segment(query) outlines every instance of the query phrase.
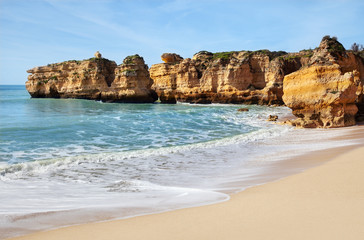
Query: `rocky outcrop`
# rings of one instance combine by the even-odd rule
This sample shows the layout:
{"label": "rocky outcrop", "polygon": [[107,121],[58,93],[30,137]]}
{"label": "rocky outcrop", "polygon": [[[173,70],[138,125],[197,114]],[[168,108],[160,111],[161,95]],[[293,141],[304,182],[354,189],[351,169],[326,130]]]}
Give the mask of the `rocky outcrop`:
{"label": "rocky outcrop", "polygon": [[341,44],[334,38],[324,37],[319,47],[316,49],[307,66],[284,77],[284,83],[283,88],[284,92],[283,99],[285,104],[292,109],[293,114],[299,118],[289,122],[295,126],[306,127],[337,127],[350,126],[355,124],[355,116],[358,111],[357,104],[362,102],[364,76],[362,59],[351,52],[347,52]]}
{"label": "rocky outcrop", "polygon": [[174,63],[182,61],[183,59],[180,55],[173,53],[164,53],[163,55],[162,53],[161,59],[166,63]]}
{"label": "rocky outcrop", "polygon": [[277,121],[278,120],[278,116],[276,115],[269,115],[268,120],[269,121]]}
{"label": "rocky outcrop", "polygon": [[[154,81],[153,89],[157,92],[162,103],[173,103],[177,101],[195,103],[244,103],[267,104],[283,104],[282,98],[283,92],[283,79],[285,75],[297,70],[309,61],[311,53],[303,52],[292,54],[288,54],[284,52],[271,52],[267,50],[261,50],[254,52],[247,51],[214,53],[202,51],[194,55],[192,59],[188,58],[178,62],[169,62],[153,65],[150,70],[151,77]],[[166,55],[162,54],[162,59]]]}
{"label": "rocky outcrop", "polygon": [[116,62],[102,58],[100,53],[96,52],[97,57],[86,60],[80,61],[73,60],[41,67],[34,68],[27,71],[30,74],[26,83],[26,87],[31,96],[37,98],[77,98],[99,100],[111,102],[149,103],[154,101],[158,98],[155,92],[151,89],[152,81],[149,76],[148,68],[143,59],[137,55],[126,57],[122,65],[117,66]]}
{"label": "rocky outcrop", "polygon": [[98,51],[94,54],[95,58],[102,58],[102,56],[100,52]]}
{"label": "rocky outcrop", "polygon": [[144,63],[144,59],[138,55],[134,55],[125,58],[122,64],[116,67],[114,71],[115,75],[114,80],[110,86],[110,88],[106,90],[101,93],[101,100],[106,101],[118,102],[135,103],[151,103],[157,100],[158,98],[157,94],[151,89],[153,82],[151,78],[149,77],[148,66]]}

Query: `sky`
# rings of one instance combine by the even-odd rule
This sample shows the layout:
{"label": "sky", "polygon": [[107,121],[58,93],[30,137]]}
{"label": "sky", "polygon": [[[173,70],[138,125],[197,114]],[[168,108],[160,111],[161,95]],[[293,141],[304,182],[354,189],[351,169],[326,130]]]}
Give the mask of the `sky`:
{"label": "sky", "polygon": [[140,54],[149,66],[161,62],[160,55],[166,52],[178,53],[184,58],[191,58],[197,51],[206,50],[212,52],[267,49],[274,51],[296,52],[305,49],[316,48],[324,35],[336,36],[347,50],[354,42],[364,44],[364,31],[363,22],[364,0],[207,0],[86,0],[0,0],[0,84],[24,85],[28,75],[25,71],[34,67],[69,60],[79,60],[91,58],[99,50],[103,57],[115,61],[119,65],[127,55]]}

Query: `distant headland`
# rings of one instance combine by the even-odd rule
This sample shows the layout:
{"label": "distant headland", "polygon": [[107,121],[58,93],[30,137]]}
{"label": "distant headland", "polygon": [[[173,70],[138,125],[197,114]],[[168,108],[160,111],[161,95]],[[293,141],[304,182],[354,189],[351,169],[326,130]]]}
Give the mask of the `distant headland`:
{"label": "distant headland", "polygon": [[191,58],[184,59],[176,53],[164,53],[161,57],[164,63],[155,64],[149,69],[140,55],[127,56],[119,66],[113,61],[103,58],[99,52],[94,53],[96,57],[80,61],[74,60],[34,68],[27,71],[29,75],[26,87],[31,96],[35,98],[74,98],[98,100],[109,102],[134,103],[152,103],[159,99],[161,103],[187,102],[192,103],[236,103],[270,105],[285,105],[291,108],[294,115],[299,118],[289,121],[292,125],[302,127],[337,127],[350,126],[364,119],[364,53],[363,49],[346,50],[336,37],[324,36],[318,48],[311,50],[303,50],[297,53],[288,53],[283,51],[273,52],[268,50],[250,51],[238,51],[213,53],[206,51],[200,51]]}

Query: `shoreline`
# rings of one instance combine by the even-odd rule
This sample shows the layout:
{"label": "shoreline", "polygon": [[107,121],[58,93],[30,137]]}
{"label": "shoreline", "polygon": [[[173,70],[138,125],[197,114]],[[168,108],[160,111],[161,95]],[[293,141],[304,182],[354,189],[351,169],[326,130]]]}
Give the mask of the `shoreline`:
{"label": "shoreline", "polygon": [[[319,172],[327,167],[340,160],[343,156],[350,155],[358,151],[364,156],[364,144],[357,144],[346,146],[335,149],[331,148],[312,152],[299,156],[294,157],[277,165],[290,171],[282,177],[269,176],[271,179],[264,183],[246,189],[240,192],[230,194],[230,200],[208,205],[179,209],[165,212],[139,216],[117,220],[106,221],[95,223],[89,223],[40,232],[8,239],[58,239],[71,238],[76,235],[78,239],[118,239],[122,236],[123,239],[168,239],[172,238],[177,239],[215,239],[216,234],[222,234],[220,239],[230,234],[234,233],[239,234],[229,237],[229,239],[239,239],[249,232],[250,227],[242,231],[237,231],[233,226],[238,228],[239,222],[243,221],[242,228],[246,222],[250,223],[252,217],[256,220],[263,220],[270,214],[267,210],[267,216],[259,215],[260,216],[247,216],[241,219],[242,216],[236,216],[235,211],[251,212],[250,208],[239,203],[240,199],[248,199],[256,197],[251,203],[265,202],[261,207],[268,208],[274,203],[275,207],[270,209],[275,213],[274,209],[279,208],[283,213],[287,212],[287,208],[281,207],[278,202],[273,203],[269,201],[270,197],[265,197],[265,195],[275,195],[271,192],[267,192],[267,189],[276,188],[284,192],[281,185],[292,188],[291,179],[302,178],[302,175],[312,174],[311,172]],[[357,133],[363,130],[363,126],[356,126],[351,129],[350,133],[341,137],[344,139],[354,139],[361,136]],[[304,170],[297,168],[293,171],[292,167],[285,164],[293,165],[302,160],[311,160],[313,164]],[[232,224],[225,227],[230,230],[219,230],[218,224],[226,221]],[[260,239],[261,232],[254,235],[249,235],[249,239]],[[278,232],[276,234],[284,234],[278,236],[284,239],[285,232]],[[295,235],[290,235],[291,239],[300,239]],[[207,236],[206,228],[208,228],[211,235]],[[277,194],[276,198],[280,198],[283,202],[281,195]],[[311,188],[319,187],[311,183]],[[269,227],[261,225],[262,229]],[[361,178],[362,183],[364,183],[364,177]],[[261,209],[255,207],[259,213]],[[360,215],[364,220],[364,213]],[[179,234],[172,235],[173,231]],[[296,225],[301,225],[299,220]],[[301,212],[304,216],[307,212]],[[224,216],[216,216],[221,213]],[[162,231],[164,225],[166,231]],[[223,213],[226,211],[232,214]],[[284,199],[289,204],[288,199]],[[254,223],[259,225],[259,221]],[[336,158],[335,155],[341,155]],[[239,217],[239,221],[235,218]],[[147,230],[144,226],[148,226]],[[184,228],[184,232],[180,231]],[[269,235],[264,238],[269,238]],[[364,210],[364,203],[362,207]]]}

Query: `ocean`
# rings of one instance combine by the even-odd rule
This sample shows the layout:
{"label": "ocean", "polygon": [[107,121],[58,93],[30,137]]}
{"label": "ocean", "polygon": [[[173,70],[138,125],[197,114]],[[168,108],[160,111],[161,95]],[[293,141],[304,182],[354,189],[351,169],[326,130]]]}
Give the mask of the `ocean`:
{"label": "ocean", "polygon": [[[204,105],[179,103],[174,105],[162,104],[124,104],[75,99],[31,99],[24,86],[0,86],[0,239],[38,231],[82,223],[129,217],[229,200],[229,194],[282,177],[309,167],[309,163],[301,162],[288,169],[279,167],[281,163],[311,151],[357,144],[359,140],[346,140],[341,137],[353,130],[352,128],[338,129],[295,129],[291,126],[276,124],[267,121],[268,115],[277,115],[281,118],[291,117],[291,112],[289,108],[251,105],[232,105],[216,104]],[[236,111],[241,107],[249,108],[247,112]]]}

